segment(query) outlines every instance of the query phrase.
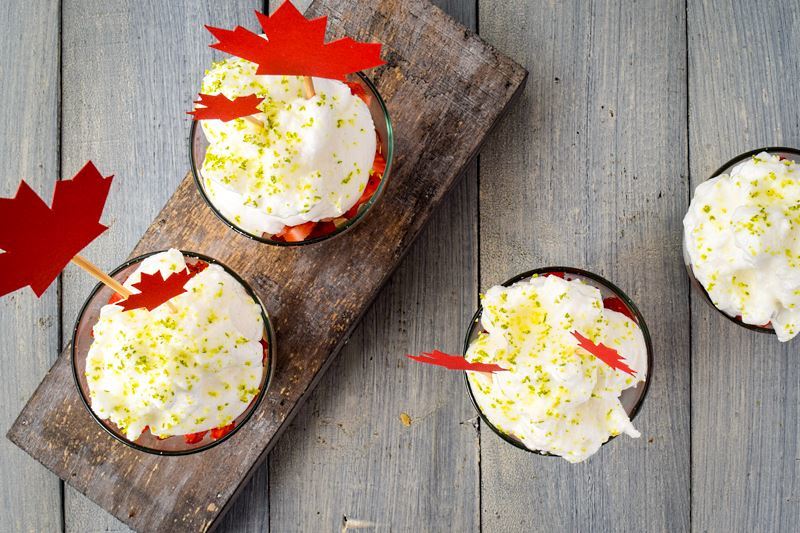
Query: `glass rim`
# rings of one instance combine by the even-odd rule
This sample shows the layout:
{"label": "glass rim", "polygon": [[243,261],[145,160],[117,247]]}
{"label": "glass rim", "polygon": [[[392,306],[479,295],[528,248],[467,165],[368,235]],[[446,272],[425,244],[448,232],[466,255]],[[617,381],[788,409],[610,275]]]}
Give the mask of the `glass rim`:
{"label": "glass rim", "polygon": [[[228,266],[218,260],[197,252],[179,250],[182,255],[195,258],[221,267],[237,281],[253,299],[259,305],[268,347],[268,353],[267,364],[264,369],[266,376],[263,388],[256,397],[252,406],[247,414],[231,431],[219,438],[199,447],[185,450],[158,450],[138,444],[125,438],[111,430],[93,410],[89,401],[81,388],[75,358],[77,332],[88,306],[97,293],[106,286],[102,283],[96,284],[80,309],[72,333],[70,352],[73,379],[82,402],[96,423],[108,434],[116,440],[139,451],[155,455],[166,456],[180,456],[192,454],[207,450],[227,440],[249,421],[260,405],[269,388],[274,374],[276,350],[275,345],[275,334],[269,316],[263,303],[247,282]],[[129,267],[166,250],[160,250],[143,254],[126,261],[108,274],[112,277]]]}
{"label": "glass rim", "polygon": [[[703,296],[704,301],[725,318],[743,328],[765,334],[777,335],[773,327],[766,327],[761,325],[745,323],[742,319],[732,316],[718,308],[715,304],[705,288],[695,276],[693,270],[693,266],[689,257],[686,242],[685,231],[682,240],[682,247],[684,254],[684,264],[693,286],[700,291]],[[781,152],[795,155],[800,157],[800,149],[788,147],[774,146],[759,148],[742,153],[732,158],[721,166],[703,181],[708,181],[728,172],[736,165],[760,153],[765,152],[770,153]]]}
{"label": "glass rim", "polygon": [[[601,276],[585,270],[573,267],[554,266],[534,269],[521,273],[500,284],[507,287],[530,278],[534,276],[558,272],[573,274],[590,279],[607,288],[623,301],[633,314],[644,338],[647,354],[647,372],[642,391],[627,417],[633,421],[640,411],[649,390],[653,373],[654,358],[651,338],[643,316],[633,301],[617,286]],[[561,458],[562,456],[541,450],[535,450],[527,447],[519,440],[497,428],[489,419],[480,407],[470,384],[468,371],[464,371],[464,379],[469,397],[481,420],[496,434],[504,441],[526,452],[545,457],[556,457]],[[470,322],[464,342],[464,354],[466,354],[470,344],[470,339],[475,328],[479,323],[483,308],[480,303]],[[601,447],[615,439],[618,435],[613,435],[600,445]]]}
{"label": "glass rim", "polygon": [[239,227],[222,214],[209,198],[202,181],[201,173],[195,162],[194,138],[198,133],[198,120],[191,120],[189,140],[189,155],[191,171],[196,187],[206,204],[221,221],[232,230],[250,239],[266,244],[282,247],[289,247],[309,245],[325,241],[340,235],[360,222],[377,202],[384,190],[391,174],[394,148],[394,139],[393,128],[386,104],[372,81],[362,72],[353,73],[358,76],[371,92],[382,111],[387,132],[386,136],[387,152],[384,156],[386,166],[379,184],[370,199],[363,203],[356,215],[349,219],[334,231],[328,234],[295,242],[278,241],[253,234]]}

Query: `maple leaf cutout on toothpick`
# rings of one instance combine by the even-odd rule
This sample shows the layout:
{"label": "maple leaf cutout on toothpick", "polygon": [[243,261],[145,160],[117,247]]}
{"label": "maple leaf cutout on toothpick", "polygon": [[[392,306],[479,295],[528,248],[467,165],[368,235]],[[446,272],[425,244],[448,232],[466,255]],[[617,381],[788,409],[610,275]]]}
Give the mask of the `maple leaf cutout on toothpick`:
{"label": "maple leaf cutout on toothpick", "polygon": [[149,311],[153,310],[174,297],[186,292],[184,286],[196,273],[187,269],[179,272],[173,272],[165,280],[159,270],[153,274],[142,273],[140,281],[133,284],[134,288],[140,291],[131,295],[126,299],[116,303],[126,311],[145,307]]}
{"label": "maple leaf cutout on toothpick", "polygon": [[327,17],[308,20],[287,0],[270,16],[256,11],[256,15],[265,34],[266,39],[240,26],[230,30],[205,26],[219,42],[210,47],[258,64],[257,75],[285,75],[308,76],[341,80],[348,74],[379,66],[385,63],[380,57],[381,44],[357,42],[347,37],[328,43],[324,42]]}
{"label": "maple leaf cutout on toothpick", "polygon": [[491,373],[508,370],[496,364],[484,363],[474,363],[468,361],[460,355],[450,355],[436,350],[432,352],[424,352],[417,356],[408,354],[405,356],[418,362],[429,364],[455,370],[466,370]]}
{"label": "maple leaf cutout on toothpick", "polygon": [[256,114],[262,111],[257,107],[264,99],[255,95],[251,95],[235,98],[231,100],[226,97],[222,94],[210,95],[199,93],[200,100],[193,102],[204,107],[197,107],[192,111],[186,113],[192,115],[194,120],[199,120],[216,119],[226,122],[239,118]]}
{"label": "maple leaf cutout on toothpick", "polygon": [[614,370],[619,370],[636,378],[636,371],[630,368],[617,350],[606,346],[602,343],[596,344],[576,331],[572,331],[572,335],[578,340],[579,346],[599,359]]}
{"label": "maple leaf cutout on toothpick", "polygon": [[0,198],[0,248],[5,252],[0,255],[0,297],[29,285],[37,296],[41,296],[74,256],[108,228],[99,223],[113,176],[103,177],[90,160],[71,180],[61,180],[56,183],[52,203],[49,207],[23,179],[14,198]]}

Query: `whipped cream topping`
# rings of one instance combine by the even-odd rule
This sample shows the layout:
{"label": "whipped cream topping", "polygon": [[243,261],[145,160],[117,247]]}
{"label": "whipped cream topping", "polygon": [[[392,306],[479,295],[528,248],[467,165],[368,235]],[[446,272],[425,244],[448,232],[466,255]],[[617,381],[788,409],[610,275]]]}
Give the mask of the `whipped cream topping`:
{"label": "whipped cream topping", "polygon": [[316,94],[312,99],[305,99],[301,77],[255,75],[257,64],[241,59],[228,59],[215,63],[203,79],[201,92],[205,94],[224,94],[228,99],[254,94],[266,98],[258,107],[264,112],[253,116],[265,123],[263,128],[242,118],[230,121],[204,120],[201,124],[209,144],[201,172],[209,199],[226,218],[241,228],[256,235],[279,233],[283,227],[340,217],[357,202],[367,183],[375,155],[377,142],[374,124],[367,105],[341,81],[313,78]]}
{"label": "whipped cream topping", "polygon": [[[482,298],[481,323],[485,331],[471,344],[465,356],[468,361],[495,363],[509,370],[492,374],[467,372],[475,399],[486,417],[501,431],[520,440],[528,449],[548,452],[562,457],[572,463],[583,461],[596,452],[610,437],[623,433],[633,437],[639,437],[619,399],[621,392],[644,380],[647,372],[647,350],[643,335],[638,325],[621,313],[604,308],[600,290],[577,279],[567,280],[550,275],[519,282],[509,287],[494,286]],[[577,331],[597,344],[602,343],[617,350],[636,374],[635,378],[611,367],[579,347],[572,331]]]}
{"label": "whipped cream topping", "polygon": [[800,323],[800,205],[800,174],[797,163],[763,152],[733,167],[730,174],[724,174],[704,182],[697,187],[684,221],[684,246],[695,277],[705,289],[716,307],[730,316],[739,316],[746,324],[763,325],[771,323],[780,341],[786,341],[798,334]]}
{"label": "whipped cream topping", "polygon": [[[116,424],[130,441],[136,440],[147,425],[155,436],[164,437],[198,432],[228,425],[243,413],[258,392],[263,373],[261,340],[265,333],[259,305],[246,292],[242,285],[220,266],[212,264],[185,283],[186,292],[169,300],[179,311],[174,313],[167,304],[150,311],[143,309],[127,311],[114,304],[105,305],[93,330],[94,339],[87,357],[85,371],[89,387],[92,410],[99,416]],[[172,249],[146,258],[124,283],[133,293],[142,273],[160,272],[163,277],[187,267],[180,251]]]}

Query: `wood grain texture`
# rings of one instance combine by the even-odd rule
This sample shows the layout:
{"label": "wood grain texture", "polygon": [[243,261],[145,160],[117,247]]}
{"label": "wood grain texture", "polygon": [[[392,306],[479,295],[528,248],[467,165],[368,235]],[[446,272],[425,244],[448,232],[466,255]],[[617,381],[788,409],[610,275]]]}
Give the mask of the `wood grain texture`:
{"label": "wood grain texture", "polygon": [[[798,340],[781,344],[773,336],[751,332],[728,321],[709,306],[696,293],[692,295],[693,333],[692,337],[693,525],[697,531],[796,531],[800,522],[800,368],[798,364]],[[768,145],[800,146],[800,62],[796,53],[800,46],[800,2],[733,2],[688,1],[690,137],[692,190],[726,161],[743,152]]]}
{"label": "wood grain texture", "polygon": [[[59,172],[58,156],[59,144],[58,126],[59,114],[59,1],[28,2],[24,0],[12,0],[0,3],[0,94],[4,98],[0,110],[0,163],[0,197],[11,197],[15,195],[20,179],[24,179],[43,197],[50,200]],[[29,289],[4,297],[0,302],[0,337],[6,352],[0,358],[0,429],[4,434],[59,352],[58,285],[56,281],[39,300]],[[0,440],[0,530],[19,532],[58,531],[61,527],[61,483],[4,438]]]}
{"label": "wood grain texture", "polygon": [[[239,0],[225,3],[211,1],[129,2],[122,0],[63,0],[63,133],[62,165],[68,177],[90,157],[103,172],[116,175],[103,220],[110,225],[110,230],[86,250],[86,256],[100,266],[109,270],[122,262],[179,183],[188,166],[187,143],[189,122],[184,113],[189,108],[205,71],[215,54],[207,45],[213,40],[203,26],[206,22],[228,27],[249,22],[254,8],[262,7],[259,0]],[[102,531],[128,531],[127,527],[68,485],[65,491],[65,530],[69,532]],[[64,346],[69,343],[74,322],[79,310],[95,281],[77,268],[70,267],[65,271],[63,296]]]}
{"label": "wood grain texture", "polygon": [[373,73],[396,125],[396,159],[385,195],[362,224],[327,244],[285,250],[259,245],[227,230],[201,202],[191,179],[186,177],[132,254],[173,246],[201,251],[218,258],[239,272],[265,301],[277,331],[278,361],[273,385],[253,418],[226,444],[190,457],[159,458],[143,454],[110,439],[94,424],[76,396],[66,356],[62,354],[9,433],[10,439],[133,528],[145,530],[195,531],[209,529],[255,466],[260,462],[337,353],[357,321],[444,196],[523,85],[527,73],[423,0],[386,2],[329,0],[313,4],[312,9],[329,14],[333,34],[385,42],[388,65]]}
{"label": "wood grain texture", "polygon": [[[474,162],[460,183],[451,192],[355,330],[348,343],[270,455],[270,530],[276,532],[341,531],[479,531],[479,487],[476,415],[466,395],[462,374],[411,363],[403,354],[437,348],[459,354],[465,327],[474,311],[477,295],[477,170]],[[474,30],[476,18],[475,3],[451,0],[436,3],[459,22]],[[401,422],[400,413],[410,415],[411,425],[407,427]]]}
{"label": "wood grain texture", "polygon": [[589,269],[617,283],[640,306],[654,340],[655,366],[650,391],[635,425],[643,434],[641,439],[617,438],[586,462],[575,466],[559,459],[539,457],[513,448],[481,424],[482,525],[484,531],[688,531],[690,518],[689,349],[688,284],[681,260],[681,221],[687,195],[684,3],[652,0],[631,7],[612,2],[480,2],[480,34],[521,63],[532,67],[531,80],[515,113],[504,122],[481,154],[480,221],[480,285],[483,290],[529,268],[561,264]]}
{"label": "wood grain texture", "polygon": [[[472,267],[474,244],[470,242],[474,224],[475,204],[467,204],[475,190],[474,181],[468,189],[459,188],[447,199],[447,208],[437,214],[401,266],[378,297],[341,354],[270,456],[270,530],[284,532],[356,530],[359,524],[371,531],[478,531],[479,521],[478,447],[475,412],[465,394],[462,375],[416,364],[403,357],[436,346],[456,353],[460,352],[462,324],[467,324],[475,304],[476,272]],[[401,412],[411,416],[408,428],[400,420]]]}

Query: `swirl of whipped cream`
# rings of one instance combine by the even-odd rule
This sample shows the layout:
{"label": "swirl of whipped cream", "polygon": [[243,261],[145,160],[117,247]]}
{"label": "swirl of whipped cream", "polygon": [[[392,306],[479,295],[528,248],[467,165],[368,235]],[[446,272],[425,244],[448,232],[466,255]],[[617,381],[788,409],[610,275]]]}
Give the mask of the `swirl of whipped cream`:
{"label": "swirl of whipped cream", "polygon": [[[482,298],[481,322],[484,330],[471,344],[465,356],[471,362],[496,363],[510,371],[491,374],[468,372],[468,378],[475,398],[485,416],[501,431],[520,440],[527,448],[557,454],[572,463],[583,461],[596,452],[610,437],[623,433],[633,437],[639,437],[619,399],[621,392],[644,380],[647,372],[647,350],[643,335],[637,324],[621,313],[604,308],[600,290],[577,279],[565,280],[553,275],[519,282],[509,287],[497,286],[490,288]],[[602,343],[617,350],[636,374],[635,378],[611,367],[579,347],[572,331],[577,331],[597,344]]]}
{"label": "swirl of whipped cream", "polygon": [[266,98],[259,107],[263,112],[254,116],[264,122],[264,128],[241,118],[230,121],[203,120],[202,127],[209,144],[201,170],[204,185],[210,200],[225,217],[241,228],[256,235],[277,233],[285,227],[340,217],[357,202],[367,184],[377,145],[375,128],[367,105],[341,81],[313,78],[316,94],[312,99],[305,99],[301,78],[294,76],[272,76],[256,75],[256,64],[242,59],[228,59],[214,64],[203,80],[201,92],[205,94],[224,94],[228,99],[253,94]]}
{"label": "swirl of whipped cream", "polygon": [[[89,388],[92,410],[99,416],[116,424],[130,441],[136,440],[147,425],[155,436],[162,437],[194,433],[227,425],[243,413],[258,393],[263,373],[261,340],[265,332],[259,305],[248,295],[243,286],[220,266],[211,264],[185,284],[186,292],[169,300],[178,310],[177,314],[164,304],[151,311],[144,309],[125,311],[119,305],[107,304],[101,310],[99,319],[93,328],[94,340],[88,352],[85,371]],[[187,268],[181,251],[171,249],[145,259],[123,285],[136,292],[132,285],[138,282],[142,273],[160,272],[163,277]]]}
{"label": "swirl of whipped cream", "polygon": [[703,286],[716,307],[730,316],[740,316],[744,323],[758,325],[771,324],[780,341],[786,341],[798,334],[800,322],[800,203],[800,176],[798,163],[763,152],[735,166],[730,173],[718,176],[702,183],[697,187],[684,220],[684,246],[695,277]]}

